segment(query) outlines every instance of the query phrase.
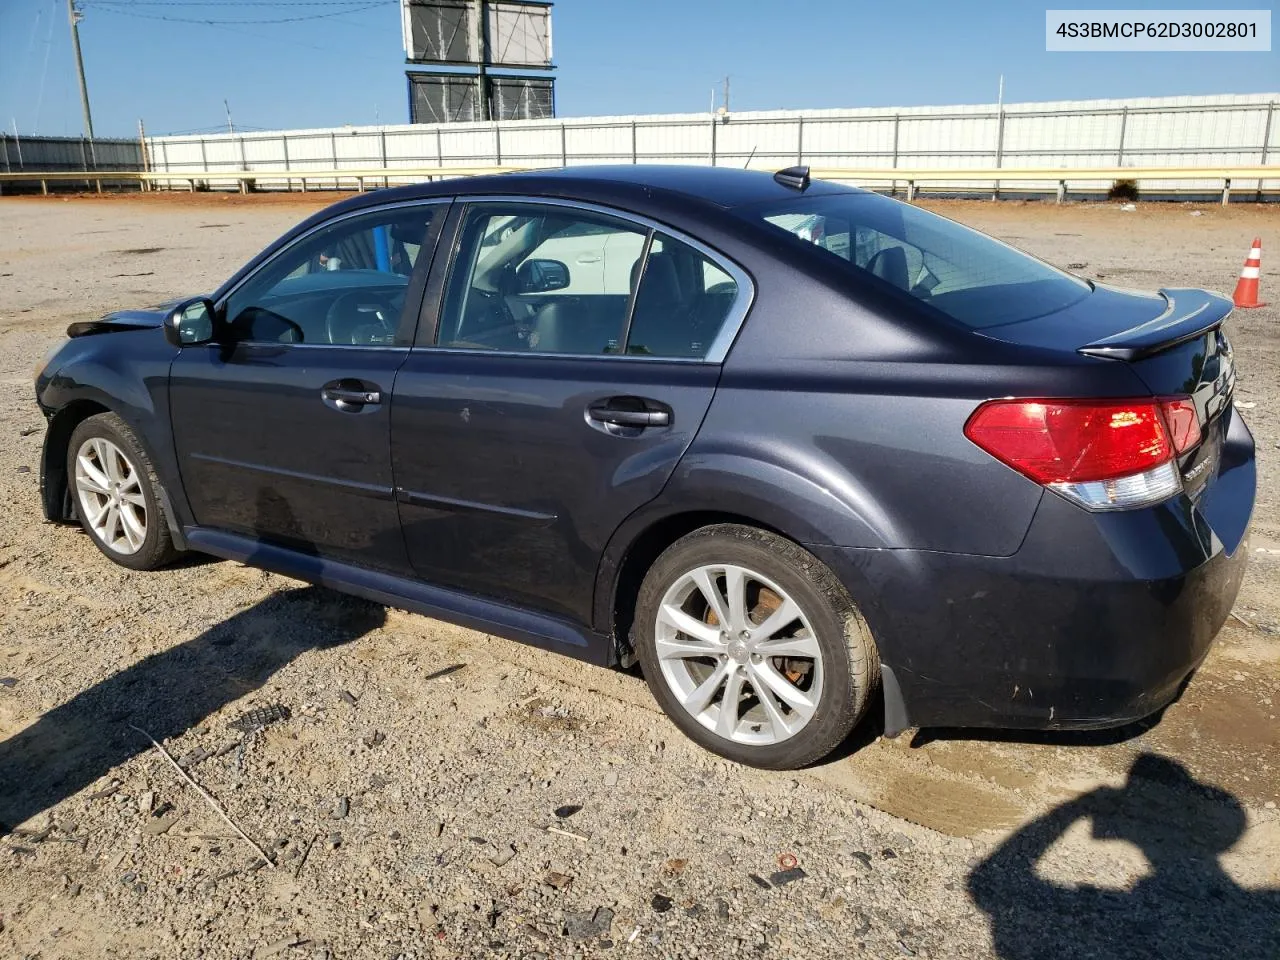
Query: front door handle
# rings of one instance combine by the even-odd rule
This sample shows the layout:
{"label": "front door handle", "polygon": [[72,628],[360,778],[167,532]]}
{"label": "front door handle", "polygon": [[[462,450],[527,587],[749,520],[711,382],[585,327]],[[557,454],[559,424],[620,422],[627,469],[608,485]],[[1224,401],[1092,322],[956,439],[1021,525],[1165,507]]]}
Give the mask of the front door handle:
{"label": "front door handle", "polygon": [[382,401],[381,390],[376,386],[353,379],[346,378],[326,384],[321,390],[321,399],[329,406],[341,412],[360,412],[366,409],[380,405]]}

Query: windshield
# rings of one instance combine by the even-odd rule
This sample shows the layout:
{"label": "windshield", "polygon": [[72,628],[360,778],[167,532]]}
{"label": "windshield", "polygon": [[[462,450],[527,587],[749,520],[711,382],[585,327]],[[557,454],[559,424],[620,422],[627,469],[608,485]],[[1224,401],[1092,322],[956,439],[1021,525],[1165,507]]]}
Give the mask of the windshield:
{"label": "windshield", "polygon": [[864,275],[869,274],[974,329],[1033,319],[1062,309],[1090,294],[1089,284],[986,235],[915,207],[870,192],[797,198],[781,204],[741,208],[740,215],[757,218],[807,244],[823,256],[837,258]]}

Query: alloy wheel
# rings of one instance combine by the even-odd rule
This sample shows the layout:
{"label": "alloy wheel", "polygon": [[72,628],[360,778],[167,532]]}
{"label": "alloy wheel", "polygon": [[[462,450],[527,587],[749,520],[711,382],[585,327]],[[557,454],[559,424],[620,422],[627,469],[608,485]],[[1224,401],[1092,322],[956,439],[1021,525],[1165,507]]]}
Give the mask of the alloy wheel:
{"label": "alloy wheel", "polygon": [[700,565],[677,578],[664,594],[657,613],[655,644],[663,678],[682,707],[707,729],[732,742],[751,745],[772,745],[793,737],[812,719],[822,698],[823,662],[820,644],[804,611],[776,582],[746,567],[732,564]]}
{"label": "alloy wheel", "polygon": [[121,554],[134,554],[142,547],[147,535],[147,507],[139,471],[116,444],[103,437],[90,437],[81,444],[75,459],[75,480],[79,506],[87,523],[101,542],[114,552]]}

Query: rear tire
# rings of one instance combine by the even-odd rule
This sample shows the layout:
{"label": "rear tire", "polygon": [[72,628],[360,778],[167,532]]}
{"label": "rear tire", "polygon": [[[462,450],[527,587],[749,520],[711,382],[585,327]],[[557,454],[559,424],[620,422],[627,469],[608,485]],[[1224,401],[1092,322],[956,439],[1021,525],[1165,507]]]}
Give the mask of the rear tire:
{"label": "rear tire", "polygon": [[797,544],[769,532],[745,526],[728,524],[703,527],[669,546],[648,571],[638,595],[633,642],[648,685],[669,718],[693,741],[735,762],[770,769],[794,769],[819,761],[843,742],[866,713],[879,681],[879,659],[871,633],[844,587],[824,564]]}
{"label": "rear tire", "polygon": [[174,561],[180,554],[173,544],[166,515],[158,493],[160,485],[152,465],[133,431],[117,414],[105,413],[87,418],[73,430],[67,451],[68,482],[79,523],[102,553],[124,567],[141,571],[155,570]]}

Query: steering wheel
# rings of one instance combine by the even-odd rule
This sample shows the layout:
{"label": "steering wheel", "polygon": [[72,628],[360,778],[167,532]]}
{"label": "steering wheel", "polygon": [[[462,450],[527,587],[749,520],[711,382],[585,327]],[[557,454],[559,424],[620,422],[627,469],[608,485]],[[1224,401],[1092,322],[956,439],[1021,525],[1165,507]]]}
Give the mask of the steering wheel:
{"label": "steering wheel", "polygon": [[395,335],[402,307],[402,294],[377,291],[356,290],[340,295],[330,304],[325,317],[326,335],[330,344],[365,344],[390,342]]}

